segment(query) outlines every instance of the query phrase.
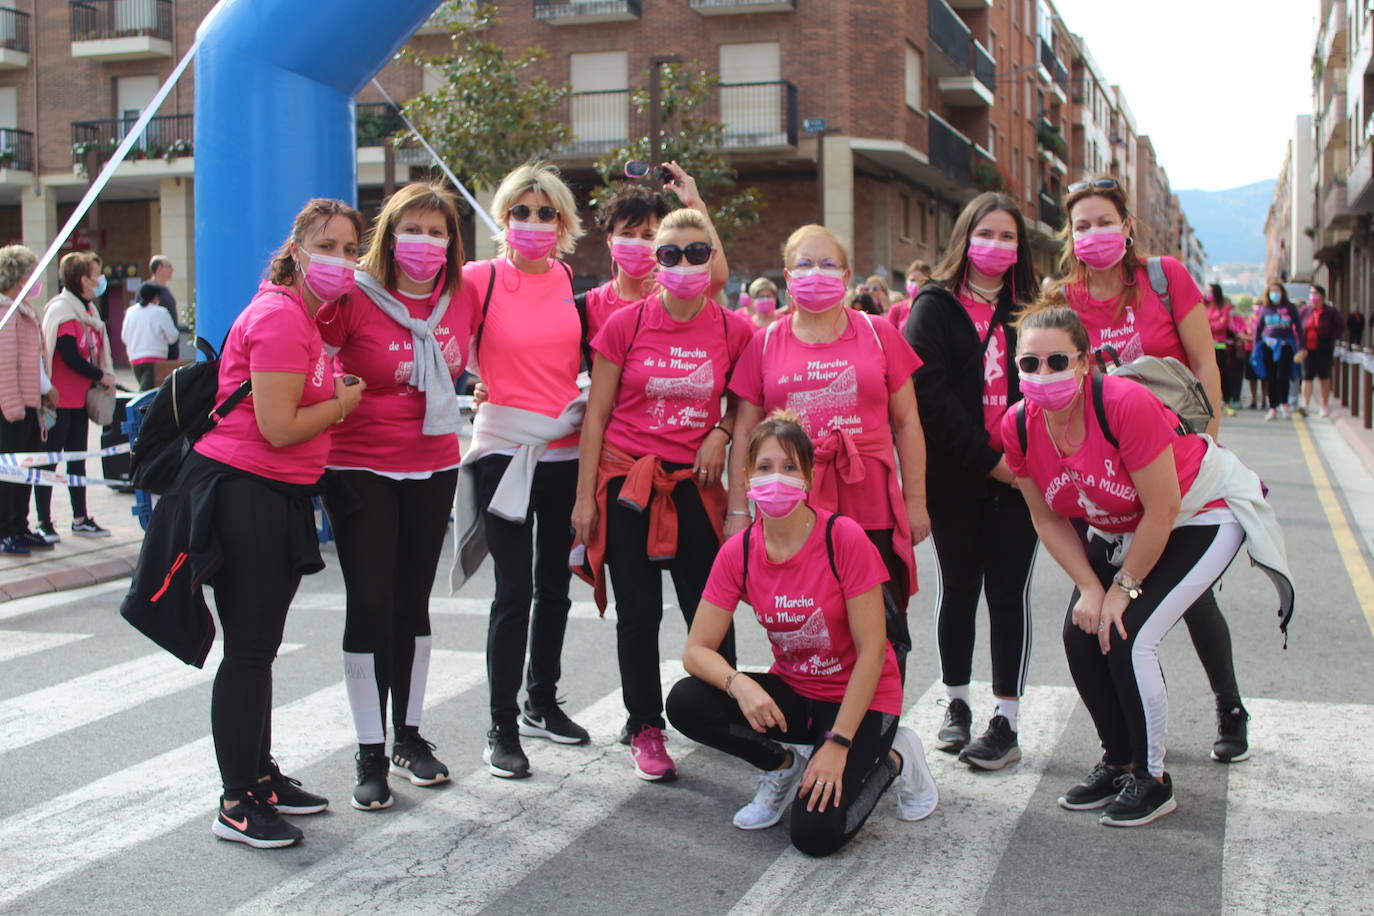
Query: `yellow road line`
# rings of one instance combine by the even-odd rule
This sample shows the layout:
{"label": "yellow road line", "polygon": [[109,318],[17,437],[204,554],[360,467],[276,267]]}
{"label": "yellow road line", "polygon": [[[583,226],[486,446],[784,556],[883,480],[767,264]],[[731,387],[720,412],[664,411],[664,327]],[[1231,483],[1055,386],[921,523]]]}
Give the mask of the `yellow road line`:
{"label": "yellow road line", "polygon": [[1338,500],[1304,421],[1300,421],[1295,424],[1300,445],[1320,503],[1327,517],[1330,528],[1371,633],[1374,634],[1374,578],[1366,562],[1358,541]]}

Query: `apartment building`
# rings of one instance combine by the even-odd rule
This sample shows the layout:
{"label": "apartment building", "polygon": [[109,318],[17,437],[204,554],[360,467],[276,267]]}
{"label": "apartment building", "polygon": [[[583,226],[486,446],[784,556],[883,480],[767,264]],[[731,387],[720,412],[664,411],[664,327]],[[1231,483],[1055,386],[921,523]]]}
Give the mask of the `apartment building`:
{"label": "apartment building", "polygon": [[1313,192],[1315,147],[1312,115],[1296,116],[1293,136],[1286,144],[1284,163],[1277,181],[1274,200],[1269,209],[1265,225],[1266,247],[1265,277],[1287,282],[1314,282],[1315,198]]}

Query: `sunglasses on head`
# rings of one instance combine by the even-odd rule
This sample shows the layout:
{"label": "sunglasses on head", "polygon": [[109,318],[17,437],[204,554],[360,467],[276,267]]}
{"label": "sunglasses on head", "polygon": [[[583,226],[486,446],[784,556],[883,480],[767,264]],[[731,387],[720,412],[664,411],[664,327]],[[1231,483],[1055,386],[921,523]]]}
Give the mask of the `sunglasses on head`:
{"label": "sunglasses on head", "polygon": [[658,247],[655,251],[655,256],[659,265],[666,267],[675,267],[685,258],[688,264],[695,266],[703,265],[710,259],[713,249],[709,243],[703,242],[693,242],[684,247],[673,244],[666,244]]}
{"label": "sunglasses on head", "polygon": [[525,204],[517,204],[511,208],[510,213],[515,220],[521,222],[527,222],[532,214],[536,214],[540,222],[553,222],[557,220],[559,212],[555,207],[547,205],[541,206],[536,210]]}
{"label": "sunglasses on head", "polygon": [[1116,190],[1120,188],[1119,182],[1113,178],[1100,178],[1102,179],[1088,180],[1071,183],[1067,187],[1068,194],[1073,194],[1091,188],[1091,189],[1107,191]]}
{"label": "sunglasses on head", "polygon": [[[1060,352],[1054,352],[1043,358],[1044,362],[1052,372],[1062,372],[1069,368],[1071,361],[1079,355]],[[1042,357],[1034,354],[1026,354],[1017,358],[1017,365],[1022,375],[1032,375],[1038,372],[1042,363]]]}

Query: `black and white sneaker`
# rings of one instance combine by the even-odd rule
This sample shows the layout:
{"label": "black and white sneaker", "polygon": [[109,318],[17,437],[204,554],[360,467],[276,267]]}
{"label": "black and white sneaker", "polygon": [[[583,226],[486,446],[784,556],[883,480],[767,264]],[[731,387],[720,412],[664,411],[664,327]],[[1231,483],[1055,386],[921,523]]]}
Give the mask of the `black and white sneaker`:
{"label": "black and white sneaker", "polygon": [[32,550],[49,550],[54,549],[54,543],[50,542],[44,537],[33,531],[26,530],[14,536]]}
{"label": "black and white sneaker", "polygon": [[303,840],[303,831],[281,818],[276,808],[249,793],[226,811],[222,799],[211,832],[220,839],[242,843],[258,849],[287,847]]}
{"label": "black and white sneaker", "polygon": [[110,536],[111,532],[97,523],[92,517],[88,516],[83,519],[73,521],[71,527],[72,533],[79,536],[97,538]]}
{"label": "black and white sneaker", "polygon": [[450,777],[449,769],[432,754],[437,745],[423,738],[416,728],[407,728],[404,734],[398,735],[393,745],[393,751],[391,759],[391,772],[409,779],[412,784],[418,786],[429,786],[448,781]]}
{"label": "black and white sneaker", "polygon": [[49,521],[40,521],[35,531],[38,536],[42,538],[49,544],[55,544],[60,542],[61,538],[54,525]]}
{"label": "black and white sneaker", "polygon": [[1110,764],[1104,758],[1094,768],[1083,781],[1071,788],[1063,795],[1058,798],[1058,804],[1068,810],[1091,810],[1101,808],[1111,803],[1116,797],[1120,788],[1118,782],[1127,772],[1123,767]]}
{"label": "black and white sneaker", "polygon": [[359,810],[381,810],[392,806],[394,799],[389,789],[388,776],[390,765],[382,744],[361,748],[355,756],[357,764],[357,782],[351,800],[352,807]]}
{"label": "black and white sneaker", "polygon": [[964,749],[957,759],[978,769],[991,770],[998,770],[1020,759],[1021,755],[1016,732],[1012,730],[1006,716],[994,715],[984,733]]}
{"label": "black and white sneaker", "polygon": [[953,699],[941,702],[947,706],[943,724],[937,735],[936,748],[947,753],[957,754],[969,744],[971,739],[971,710],[967,702],[961,699]]}
{"label": "black and white sneaker", "polygon": [[1138,776],[1133,772],[1127,772],[1119,780],[1120,790],[1115,800],[1110,803],[1098,821],[1103,825],[1119,827],[1133,827],[1146,825],[1175,810],[1177,806],[1169,774],[1165,772],[1162,783],[1147,775]]}
{"label": "black and white sneaker", "polygon": [[1249,714],[1241,704],[1237,703],[1218,704],[1218,735],[1211,752],[1212,760],[1224,763],[1232,763],[1246,760],[1250,755],[1248,744],[1248,726]]}
{"label": "black and white sneaker", "polygon": [[559,702],[547,708],[536,709],[526,703],[518,722],[519,734],[526,737],[543,737],[558,743],[574,745],[588,744],[590,738],[589,733],[570,719],[563,711]]}
{"label": "black and white sneaker", "polygon": [[529,762],[520,745],[520,731],[512,724],[495,725],[487,734],[489,744],[483,753],[483,759],[492,775],[502,778],[515,779],[531,776]]}
{"label": "black and white sneaker", "polygon": [[266,803],[274,807],[282,814],[305,815],[323,812],[328,806],[328,798],[304,790],[300,781],[282,773],[275,760],[269,760],[270,768],[267,780],[254,788],[253,793]]}

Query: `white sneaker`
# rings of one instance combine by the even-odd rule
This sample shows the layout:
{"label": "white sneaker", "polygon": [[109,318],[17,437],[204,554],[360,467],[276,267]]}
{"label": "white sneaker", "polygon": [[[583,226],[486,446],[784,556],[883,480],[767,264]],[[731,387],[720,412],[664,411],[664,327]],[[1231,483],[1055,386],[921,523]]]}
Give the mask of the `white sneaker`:
{"label": "white sneaker", "polygon": [[791,746],[793,761],[790,767],[781,770],[763,771],[758,778],[758,787],[753,800],[738,811],[733,818],[733,823],[737,828],[745,830],[759,830],[769,828],[777,824],[796,794],[796,789],[804,773],[808,755],[802,753],[798,747]]}
{"label": "white sneaker", "polygon": [[1273,421],[1276,417],[1276,411],[1274,408],[1270,408],[1266,413],[1264,419],[1266,422]]}
{"label": "white sneaker", "polygon": [[897,728],[892,747],[902,758],[902,769],[896,780],[896,793],[899,819],[909,821],[918,821],[930,815],[937,807],[939,799],[938,789],[926,761],[922,742],[914,730],[905,726]]}
{"label": "white sneaker", "polygon": [[1290,419],[1292,412],[1290,406],[1286,404],[1280,406],[1281,417],[1286,420]]}
{"label": "white sneaker", "polygon": [[1320,410],[1319,415],[1323,418],[1327,418],[1331,417],[1331,412],[1328,406],[1323,406]]}

